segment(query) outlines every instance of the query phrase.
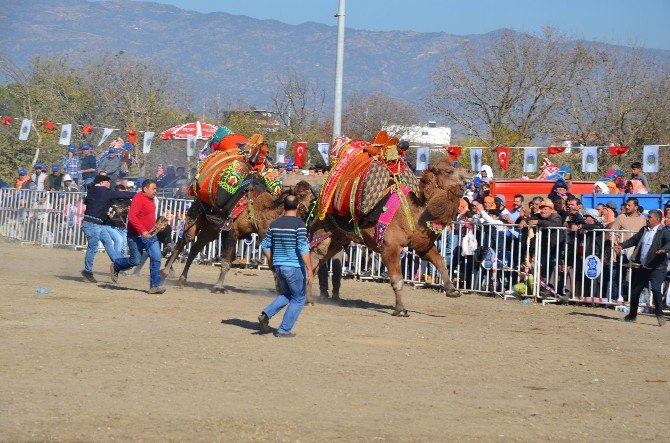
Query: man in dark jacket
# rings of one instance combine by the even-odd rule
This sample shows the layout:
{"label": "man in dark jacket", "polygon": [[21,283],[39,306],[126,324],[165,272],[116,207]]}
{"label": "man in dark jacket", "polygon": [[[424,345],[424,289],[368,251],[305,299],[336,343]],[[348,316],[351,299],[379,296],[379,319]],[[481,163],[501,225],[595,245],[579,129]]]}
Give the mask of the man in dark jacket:
{"label": "man in dark jacket", "polygon": [[632,282],[630,306],[630,312],[622,320],[629,322],[636,321],[640,295],[644,287],[650,282],[654,301],[655,313],[659,326],[663,326],[666,321],[663,315],[662,307],[663,301],[661,287],[667,273],[666,269],[667,255],[670,251],[670,232],[661,225],[663,216],[661,210],[650,210],[646,226],[641,229],[629,239],[620,244],[616,244],[613,248],[618,255],[624,248],[635,247],[631,257],[632,277]]}
{"label": "man in dark jacket", "polygon": [[[548,282],[555,274],[555,270],[558,263],[556,262],[559,239],[563,239],[563,231],[559,229],[542,229],[541,232],[537,232],[536,235],[541,235],[540,253],[539,263],[543,279]],[[563,227],[563,221],[559,214],[554,210],[554,203],[550,200],[545,200],[538,204],[540,212],[539,217],[535,219],[531,219],[527,222],[529,226],[535,226],[539,228],[559,228]],[[558,258],[561,259],[561,251],[558,251]]]}
{"label": "man in dark jacket", "polygon": [[134,192],[118,191],[112,191],[110,188],[110,179],[108,176],[100,175],[94,179],[94,185],[90,188],[84,201],[86,207],[82,224],[82,228],[87,238],[88,245],[85,257],[84,269],[81,273],[84,278],[89,282],[96,283],[97,281],[93,275],[93,262],[98,249],[99,242],[102,242],[108,255],[112,261],[118,258],[114,249],[114,245],[108,232],[104,225],[108,217],[108,211],[114,199],[130,199],[134,197]]}

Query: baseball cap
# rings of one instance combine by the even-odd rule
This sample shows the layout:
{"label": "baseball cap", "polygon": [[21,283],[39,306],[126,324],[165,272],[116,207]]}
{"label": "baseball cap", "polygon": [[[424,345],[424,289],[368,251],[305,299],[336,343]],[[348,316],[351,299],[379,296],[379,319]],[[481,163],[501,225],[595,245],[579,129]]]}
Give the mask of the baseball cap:
{"label": "baseball cap", "polygon": [[36,165],[35,163],[34,169],[41,169],[43,168],[42,164],[38,163]]}
{"label": "baseball cap", "polygon": [[595,209],[590,208],[584,210],[584,217],[591,217],[595,220],[602,223],[602,219],[599,215],[597,210]]}
{"label": "baseball cap", "polygon": [[53,165],[52,167],[52,171],[55,172],[57,172],[59,170],[59,166],[57,165]]}
{"label": "baseball cap", "polygon": [[83,144],[81,148],[83,150],[90,150],[91,148],[92,147],[88,144]]}
{"label": "baseball cap", "polygon": [[606,206],[610,208],[610,209],[617,210],[618,208],[617,204],[613,201],[608,201],[606,204]]}
{"label": "baseball cap", "polygon": [[108,151],[110,153],[116,153],[117,151],[114,147],[110,147]]}
{"label": "baseball cap", "polygon": [[550,200],[544,200],[538,205],[540,208],[545,207],[549,207],[552,209],[554,209],[554,203]]}
{"label": "baseball cap", "polygon": [[495,198],[496,200],[500,200],[501,204],[505,204],[506,203],[506,199],[504,195],[502,194],[498,194],[500,195],[496,195]]}
{"label": "baseball cap", "polygon": [[68,148],[68,152],[72,152],[72,153],[76,152],[76,147],[74,145],[70,145]]}
{"label": "baseball cap", "polygon": [[127,189],[128,188],[135,188],[135,184],[134,182],[129,180],[129,181],[126,182]]}
{"label": "baseball cap", "polygon": [[63,182],[68,181],[72,181],[72,177],[68,174],[65,174],[63,177]]}
{"label": "baseball cap", "polygon": [[475,177],[473,180],[473,181],[475,188],[479,188],[481,185],[481,178],[479,177]]}
{"label": "baseball cap", "polygon": [[27,171],[25,169],[21,169],[20,171],[19,169],[19,176],[23,176],[27,175]]}

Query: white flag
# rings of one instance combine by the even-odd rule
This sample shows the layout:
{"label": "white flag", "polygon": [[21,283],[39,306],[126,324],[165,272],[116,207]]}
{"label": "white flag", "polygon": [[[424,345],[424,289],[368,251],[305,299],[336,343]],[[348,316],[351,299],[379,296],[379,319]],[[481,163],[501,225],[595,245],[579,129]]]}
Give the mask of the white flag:
{"label": "white flag", "polygon": [[524,161],[523,172],[533,173],[537,171],[537,148],[529,147],[524,148]]}
{"label": "white flag", "polygon": [[28,119],[23,119],[22,124],[20,129],[19,140],[23,141],[27,141],[30,133],[31,128],[32,120]]}
{"label": "white flag", "polygon": [[70,144],[71,137],[71,133],[72,125],[70,124],[63,124],[61,127],[59,142],[60,145],[66,145],[66,146]]}
{"label": "white flag", "polygon": [[598,172],[598,156],[597,147],[591,146],[587,147],[582,147],[582,172]]}
{"label": "white flag", "polygon": [[143,143],[143,152],[144,154],[148,154],[150,152],[152,141],[154,137],[155,133],[147,131],[148,132],[144,132]]}
{"label": "white flag", "polygon": [[276,159],[277,163],[285,163],[285,159],[287,142],[285,141],[277,141],[276,144]]}
{"label": "white flag", "polygon": [[323,157],[325,165],[328,166],[329,164],[329,153],[330,147],[329,143],[317,143],[317,148],[322,157]]}
{"label": "white flag", "polygon": [[195,155],[196,143],[197,137],[194,135],[188,135],[187,138],[187,157],[191,157]]}
{"label": "white flag", "polygon": [[643,148],[643,172],[651,172],[655,173],[659,171],[659,145],[645,145]]}
{"label": "white flag", "polygon": [[115,129],[109,128],[104,128],[103,134],[97,146],[101,146],[111,134],[114,130]]}
{"label": "white flag", "polygon": [[429,163],[430,155],[430,147],[418,147],[417,150],[416,171],[422,171],[427,169]]}
{"label": "white flag", "polygon": [[482,163],[482,148],[470,148],[471,171],[477,172],[481,171]]}

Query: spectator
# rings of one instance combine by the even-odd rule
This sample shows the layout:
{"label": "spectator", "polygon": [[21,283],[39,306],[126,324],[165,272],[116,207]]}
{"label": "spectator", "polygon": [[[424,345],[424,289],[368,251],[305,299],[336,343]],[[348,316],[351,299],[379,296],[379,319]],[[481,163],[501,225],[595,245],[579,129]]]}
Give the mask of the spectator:
{"label": "spectator", "polygon": [[49,184],[49,190],[56,191],[60,190],[62,183],[63,174],[58,165],[52,165],[52,173],[48,176]]}
{"label": "spectator", "polygon": [[344,250],[341,250],[332,257],[329,263],[324,263],[319,269],[317,273],[319,282],[320,292],[320,297],[329,298],[328,287],[329,287],[328,282],[329,271],[332,272],[332,299],[337,300],[340,298],[339,291],[341,284],[342,270],[342,266],[344,255]]}
{"label": "spectator", "polygon": [[645,176],[642,171],[642,164],[639,162],[633,162],[631,165],[631,170],[632,172],[631,176],[631,180],[639,180],[646,190],[648,191],[651,189],[647,180]]}
{"label": "spectator", "polygon": [[109,257],[113,261],[117,258],[112,241],[104,227],[104,223],[108,216],[108,211],[114,199],[125,198],[131,199],[134,193],[110,190],[110,178],[103,175],[98,175],[94,180],[93,185],[89,190],[84,201],[86,207],[82,224],[82,228],[87,238],[88,245],[85,257],[84,269],[81,273],[88,282],[97,283],[92,271],[94,259],[97,252],[99,243],[102,242]]}
{"label": "spectator", "polygon": [[180,187],[183,185],[189,186],[190,182],[190,181],[186,175],[185,168],[186,167],[180,166],[176,168],[176,182],[178,187]]}
{"label": "spectator", "polygon": [[475,199],[475,191],[474,184],[471,182],[467,182],[465,186],[465,190],[463,196],[464,197],[468,198],[469,202]]}
{"label": "spectator", "polygon": [[69,174],[65,174],[63,177],[62,184],[62,191],[65,192],[80,192],[80,190],[76,183],[73,181]]}
{"label": "spectator", "polygon": [[494,197],[494,209],[500,213],[500,219],[505,223],[513,223],[510,219],[510,213],[506,206],[506,199],[504,195],[500,194]]}
{"label": "spectator", "polygon": [[614,222],[616,218],[616,213],[608,205],[604,204],[597,204],[598,215],[601,217],[603,225],[608,229]]}
{"label": "spectator", "polygon": [[[543,274],[547,276],[553,271],[556,265],[556,252],[559,242],[560,232],[556,231],[554,232],[545,232],[542,238],[542,243],[540,247],[542,254],[539,258],[540,260],[540,266],[545,268]],[[538,218],[532,218],[526,223],[520,223],[521,228],[526,226],[524,225],[548,228],[557,228],[563,226],[563,221],[559,214],[554,209],[554,203],[550,200],[545,200],[538,204],[540,213]]]}
{"label": "spectator", "polygon": [[594,193],[597,194],[609,194],[610,192],[609,188],[605,182],[601,181],[597,181],[594,185]]}
{"label": "spectator", "polygon": [[650,211],[646,226],[641,228],[637,233],[622,243],[614,245],[614,252],[619,253],[626,248],[635,248],[635,253],[630,259],[632,263],[632,284],[630,306],[630,312],[622,320],[629,322],[634,322],[638,312],[640,293],[650,283],[654,300],[655,313],[660,328],[666,323],[662,309],[663,301],[661,287],[667,273],[667,255],[670,251],[670,231],[662,228],[661,223],[663,215],[661,211],[655,209]]}
{"label": "spectator", "polygon": [[79,181],[81,178],[81,171],[80,160],[78,156],[76,156],[76,148],[74,145],[70,145],[66,154],[62,159],[62,170],[64,174],[68,174],[72,177],[74,181]]}
{"label": "spectator", "polygon": [[18,189],[30,189],[31,187],[31,183],[35,184],[33,183],[35,182],[31,182],[31,177],[26,173],[28,172],[24,169],[20,169],[18,175],[15,179],[15,185],[14,187]]}
{"label": "spectator", "polygon": [[523,209],[524,196],[520,194],[515,194],[513,201],[513,210],[509,212],[509,218],[511,223],[515,223],[521,218]]}
{"label": "spectator", "polygon": [[177,186],[176,181],[177,183],[177,177],[176,172],[173,165],[167,165],[166,172],[163,182],[164,182],[162,187],[165,188],[176,188]]}
{"label": "spectator", "polygon": [[113,184],[120,178],[121,170],[121,163],[119,158],[117,155],[117,151],[115,147],[110,147],[108,151],[108,156],[101,161],[99,167],[100,172],[104,172],[110,179]]}
{"label": "spectator", "polygon": [[619,189],[614,181],[607,181],[606,184],[608,188],[609,192],[607,193],[612,194],[616,194],[620,193]]}
{"label": "spectator", "polygon": [[[619,215],[617,203],[613,201],[608,201],[606,204],[607,208],[611,209],[615,217],[615,218]],[[625,204],[621,206],[625,208]]]}
{"label": "spectator", "polygon": [[555,204],[557,200],[563,200],[565,206],[567,203],[570,198],[574,198],[574,195],[568,192],[568,186],[566,182],[562,179],[558,179],[554,184],[551,191],[548,196]]}
{"label": "spectator", "polygon": [[[640,211],[640,207],[637,198],[632,197],[628,198],[624,206],[624,212],[616,218],[610,229],[615,230],[625,230],[635,232],[637,232],[647,225],[647,221]],[[624,242],[634,235],[630,233],[623,233],[621,234],[613,234],[622,239],[620,242]],[[629,259],[633,251],[632,248],[628,248],[623,254],[625,258]],[[622,234],[622,238],[618,236]]]}
{"label": "spectator", "polygon": [[159,188],[163,188],[164,181],[167,175],[166,167],[162,164],[158,164],[157,166],[157,170],[155,180],[156,183]]}
{"label": "spectator", "polygon": [[38,191],[44,191],[49,190],[49,181],[48,176],[43,171],[42,165],[38,163],[34,168],[35,172],[31,175],[31,179],[36,185],[35,189]]}
{"label": "spectator", "polygon": [[147,250],[150,260],[150,285],[149,294],[161,294],[165,292],[165,288],[161,286],[160,270],[162,257],[159,242],[156,234],[166,225],[157,226],[155,199],[157,188],[155,181],[148,179],[142,183],[142,191],[135,194],[130,205],[128,216],[128,244],[130,251],[130,256],[117,259],[112,264],[110,269],[113,283],[117,281],[119,272],[126,270],[139,264],[143,252]]}
{"label": "spectator", "polygon": [[81,162],[81,166],[82,190],[86,191],[92,184],[97,172],[96,163],[97,165],[96,157],[92,154],[90,145],[84,143],[81,148],[83,155]]}
{"label": "spectator", "polygon": [[189,186],[186,184],[181,184],[174,194],[174,198],[179,199],[190,199],[191,197],[189,193]]}
{"label": "spectator", "polygon": [[630,179],[626,184],[625,189],[625,193],[630,194],[648,194],[648,188],[646,188],[641,180],[635,179]]}
{"label": "spectator", "polygon": [[263,239],[261,245],[263,251],[274,272],[282,293],[269,305],[262,312],[258,318],[261,332],[269,332],[269,320],[283,308],[288,305],[281,324],[275,333],[275,337],[292,337],[296,335],[291,331],[305,303],[305,284],[310,285],[312,281],[312,271],[305,225],[297,216],[298,198],[290,195],[284,199],[285,215],[272,222],[266,235]]}

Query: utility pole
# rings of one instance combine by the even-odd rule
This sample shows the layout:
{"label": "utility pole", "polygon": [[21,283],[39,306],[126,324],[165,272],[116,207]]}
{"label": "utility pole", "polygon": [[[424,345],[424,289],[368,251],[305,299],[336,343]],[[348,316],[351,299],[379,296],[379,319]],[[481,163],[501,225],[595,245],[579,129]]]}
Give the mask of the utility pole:
{"label": "utility pole", "polygon": [[343,59],[344,49],[345,15],[345,6],[346,0],[339,0],[339,10],[336,16],[338,19],[338,34],[337,47],[336,70],[335,87],[334,106],[333,129],[333,134],[332,139],[335,140],[335,138],[341,135],[342,100]]}

